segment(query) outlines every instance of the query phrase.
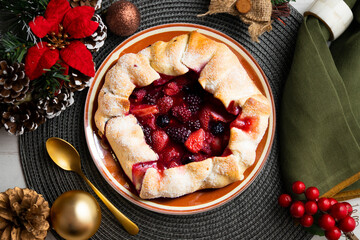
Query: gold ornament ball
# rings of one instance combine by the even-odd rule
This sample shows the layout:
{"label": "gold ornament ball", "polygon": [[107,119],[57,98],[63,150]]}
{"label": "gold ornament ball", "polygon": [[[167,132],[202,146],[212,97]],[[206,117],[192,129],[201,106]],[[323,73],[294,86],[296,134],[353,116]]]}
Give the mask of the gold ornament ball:
{"label": "gold ornament ball", "polygon": [[108,8],[106,15],[106,22],[110,31],[119,36],[129,36],[135,32],[138,28],[140,24],[140,14],[136,6],[132,3],[125,0],[121,0],[114,3]]}
{"label": "gold ornament ball", "polygon": [[59,235],[64,238],[68,240],[81,240],[88,239],[95,234],[99,227],[101,222],[101,212],[100,207],[98,203],[94,197],[90,194],[86,192],[78,190],[72,190],[64,193],[56,199],[51,208],[51,212],[50,213],[52,226]]}

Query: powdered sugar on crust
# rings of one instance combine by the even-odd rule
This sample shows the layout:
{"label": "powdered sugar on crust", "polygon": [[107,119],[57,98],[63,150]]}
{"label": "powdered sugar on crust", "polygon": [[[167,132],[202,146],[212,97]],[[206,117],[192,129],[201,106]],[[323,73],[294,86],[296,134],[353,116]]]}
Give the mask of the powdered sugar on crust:
{"label": "powdered sugar on crust", "polygon": [[234,53],[225,45],[210,39],[195,31],[188,34],[181,35],[168,42],[157,42],[136,54],[124,54],[113,68],[107,73],[104,85],[99,93],[98,102],[98,108],[95,114],[95,121],[100,133],[103,134],[106,126],[106,136],[119,161],[127,176],[134,182],[132,174],[133,164],[158,160],[158,156],[145,141],[143,131],[134,116],[128,115],[130,104],[128,99],[135,87],[141,87],[149,85],[160,77],[159,73],[174,76],[184,75],[190,69],[200,73],[199,82],[205,90],[211,93],[227,107],[231,104],[242,109],[237,119],[240,123],[243,119],[250,118],[255,122],[252,127],[246,131],[240,128],[234,127],[230,128],[230,137],[228,148],[232,153],[227,157],[214,157],[198,162],[194,162],[181,166],[160,171],[154,168],[147,168],[142,183],[135,186],[139,192],[141,198],[148,199],[162,197],[178,197],[202,189],[223,187],[233,182],[243,179],[245,170],[255,162],[257,145],[261,140],[268,126],[268,119],[271,112],[271,106],[266,97],[262,95],[250,78]]}
{"label": "powdered sugar on crust", "polygon": [[150,169],[146,172],[140,194],[141,198],[149,199],[161,197],[173,198],[202,189],[213,188],[221,188],[233,182],[243,179],[243,172],[248,168],[239,162],[236,157],[231,155],[227,157],[217,157],[209,158],[200,162],[194,162],[180,167],[167,169],[161,173],[154,169]]}
{"label": "powdered sugar on crust", "polygon": [[171,76],[177,76],[185,74],[189,70],[181,61],[189,38],[188,34],[184,34],[186,35],[181,35],[174,38],[168,42],[159,41],[153,44],[149,47],[141,51],[140,53],[147,57],[150,61],[151,66],[159,73]]}
{"label": "powdered sugar on crust", "polygon": [[132,167],[135,163],[153,161],[158,159],[158,155],[147,145],[145,141],[144,134],[140,126],[138,125],[137,120],[133,115],[128,115],[123,117],[115,117],[109,120],[106,126],[106,137],[117,157],[126,175],[132,180]]}

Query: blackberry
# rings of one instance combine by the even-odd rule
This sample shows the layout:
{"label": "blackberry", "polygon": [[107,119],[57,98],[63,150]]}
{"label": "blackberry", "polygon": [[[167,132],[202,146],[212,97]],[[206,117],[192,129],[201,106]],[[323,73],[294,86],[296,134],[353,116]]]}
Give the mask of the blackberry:
{"label": "blackberry", "polygon": [[171,127],[167,129],[167,133],[170,137],[170,138],[176,142],[181,143],[185,143],[185,142],[191,133],[191,131],[185,127]]}
{"label": "blackberry", "polygon": [[202,101],[201,97],[195,94],[188,94],[184,99],[187,103],[191,112],[194,113],[196,113],[200,108],[201,103],[202,105]]}
{"label": "blackberry", "polygon": [[222,122],[214,122],[213,124],[212,122],[210,129],[211,129],[211,133],[215,135],[220,135],[224,132],[225,128],[224,123]]}
{"label": "blackberry", "polygon": [[166,115],[159,115],[156,120],[156,123],[159,127],[163,128],[167,126],[168,126],[168,125],[170,122],[170,120],[168,116]]}
{"label": "blackberry", "polygon": [[146,126],[143,126],[141,125],[145,138],[147,144],[150,145],[152,144],[151,132],[151,128]]}
{"label": "blackberry", "polygon": [[190,130],[195,131],[201,128],[201,124],[200,120],[196,119],[198,120],[192,120],[188,121],[187,126]]}

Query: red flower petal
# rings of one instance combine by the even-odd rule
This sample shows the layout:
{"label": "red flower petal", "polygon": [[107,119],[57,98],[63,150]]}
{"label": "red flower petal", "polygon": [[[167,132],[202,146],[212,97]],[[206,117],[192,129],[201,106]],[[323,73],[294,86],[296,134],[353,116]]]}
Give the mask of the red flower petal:
{"label": "red flower petal", "polygon": [[29,80],[33,80],[39,77],[45,72],[43,69],[49,69],[56,63],[59,58],[59,53],[58,49],[52,50],[48,47],[43,44],[38,44],[38,45],[31,47],[28,51],[25,60],[25,71],[26,75],[31,79]]}
{"label": "red flower petal", "polygon": [[67,12],[64,18],[63,22],[63,26],[65,30],[70,36],[72,38],[76,38],[78,39],[87,37],[91,35],[95,32],[99,25],[97,22],[91,21],[91,19],[93,16],[95,11],[93,7],[85,6],[81,6],[83,7],[77,7],[73,8]]}
{"label": "red flower petal", "polygon": [[60,51],[60,55],[62,60],[70,66],[75,69],[88,76],[93,77],[95,74],[94,62],[93,62],[91,53],[81,41],[75,40],[76,41],[71,41],[70,45]]}
{"label": "red flower petal", "polygon": [[35,35],[41,38],[45,37],[45,35],[51,31],[59,32],[58,31],[58,26],[61,21],[62,21],[65,14],[71,8],[67,0],[51,0],[47,6],[47,8],[45,12],[45,18],[42,16],[38,16],[34,18],[30,23],[29,21],[29,25],[31,29]]}
{"label": "red flower petal", "polygon": [[38,37],[41,38],[45,37],[45,36],[53,27],[54,23],[53,21],[49,21],[42,16],[37,16],[30,23],[29,21],[29,26],[34,34]]}
{"label": "red flower petal", "polygon": [[45,13],[45,17],[46,19],[56,21],[56,25],[57,25],[62,21],[64,16],[65,16],[66,12],[70,10],[71,8],[69,2],[66,0],[51,0],[48,4]]}

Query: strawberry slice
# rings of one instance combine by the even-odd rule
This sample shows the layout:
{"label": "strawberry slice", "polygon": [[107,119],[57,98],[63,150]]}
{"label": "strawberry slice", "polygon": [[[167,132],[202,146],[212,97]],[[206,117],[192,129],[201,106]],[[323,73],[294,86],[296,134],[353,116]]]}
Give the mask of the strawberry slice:
{"label": "strawberry slice", "polygon": [[175,95],[180,92],[181,89],[180,88],[176,82],[171,82],[167,84],[163,90],[166,95],[171,96]]}
{"label": "strawberry slice", "polygon": [[155,105],[151,105],[144,104],[136,106],[130,110],[130,113],[138,117],[144,117],[149,115],[158,113],[159,111],[157,106]]}
{"label": "strawberry slice", "polygon": [[227,122],[229,120],[227,120],[221,115],[211,110],[210,113],[211,119],[215,121]]}
{"label": "strawberry slice", "polygon": [[144,126],[148,126],[149,127],[153,130],[157,129],[156,128],[155,121],[156,123],[155,116],[152,114],[148,115],[147,115],[138,119],[140,123]]}
{"label": "strawberry slice", "polygon": [[193,153],[197,153],[203,148],[205,139],[205,132],[201,127],[200,129],[190,134],[189,138],[186,140],[185,145],[189,151]]}
{"label": "strawberry slice", "polygon": [[153,83],[154,86],[158,86],[162,85],[166,83],[174,78],[174,76],[164,75],[166,74],[160,74],[160,79],[155,80]]}
{"label": "strawberry slice", "polygon": [[250,132],[255,131],[259,124],[259,119],[254,117],[241,117],[241,115],[240,115],[230,124],[230,128],[232,128],[234,127],[242,130],[246,132]]}
{"label": "strawberry slice", "polygon": [[169,138],[165,131],[161,130],[156,130],[158,131],[154,131],[152,135],[152,145],[155,151],[158,152],[162,151],[168,144],[169,142]]}
{"label": "strawberry slice", "polygon": [[216,136],[217,137],[213,137],[211,143],[210,141],[210,145],[211,147],[213,153],[214,151],[214,155],[217,155],[222,153],[223,148],[222,144],[222,140],[221,138]]}
{"label": "strawberry slice", "polygon": [[148,162],[142,162],[134,164],[132,168],[132,176],[133,182],[136,188],[136,189],[140,189],[142,181],[147,170],[147,169],[152,168],[156,168],[157,170],[157,161],[152,161]]}

